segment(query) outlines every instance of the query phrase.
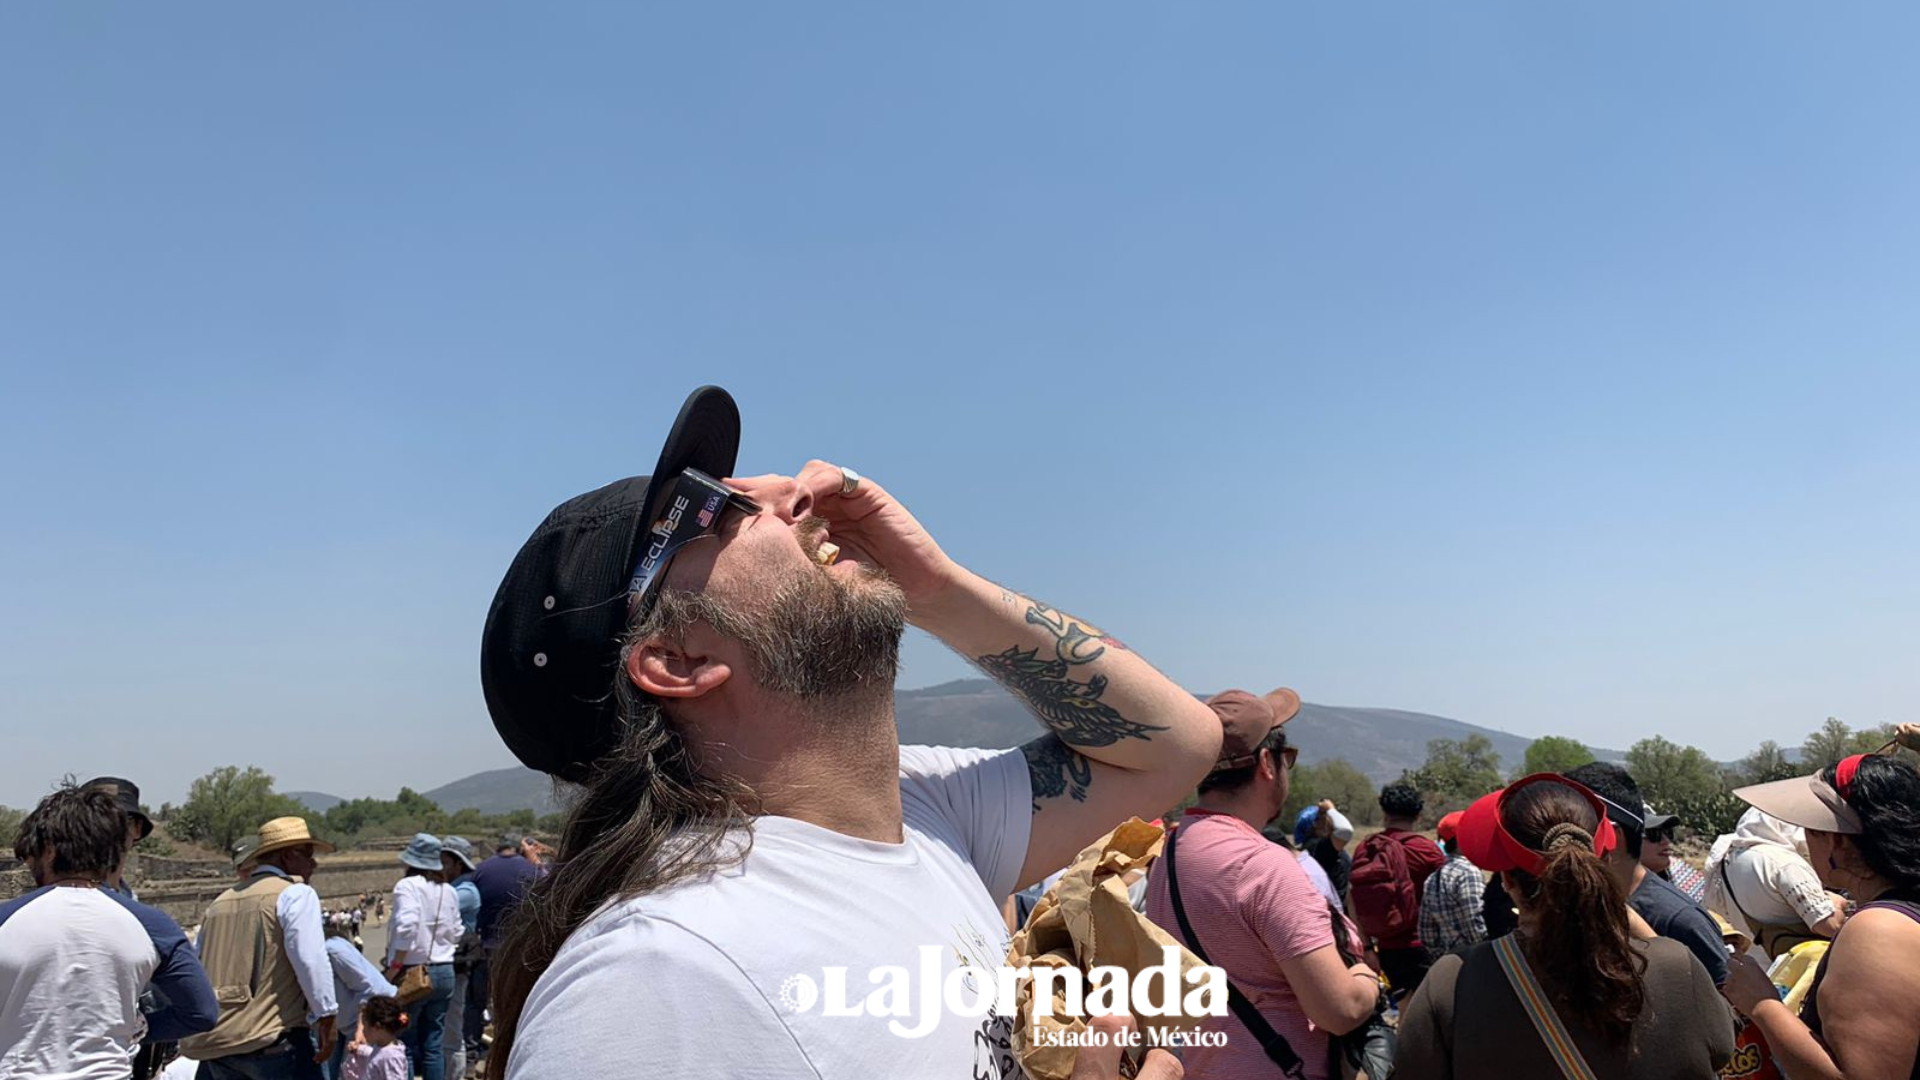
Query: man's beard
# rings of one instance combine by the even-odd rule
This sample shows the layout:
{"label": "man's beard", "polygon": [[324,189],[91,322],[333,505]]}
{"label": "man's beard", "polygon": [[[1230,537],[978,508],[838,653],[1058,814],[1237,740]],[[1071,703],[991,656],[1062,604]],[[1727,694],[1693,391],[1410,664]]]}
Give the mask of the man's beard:
{"label": "man's beard", "polygon": [[857,581],[819,566],[798,570],[772,592],[763,611],[745,625],[725,628],[746,648],[750,670],[757,682],[770,692],[809,701],[891,693],[896,678],[908,607],[904,592],[881,570],[862,567]]}

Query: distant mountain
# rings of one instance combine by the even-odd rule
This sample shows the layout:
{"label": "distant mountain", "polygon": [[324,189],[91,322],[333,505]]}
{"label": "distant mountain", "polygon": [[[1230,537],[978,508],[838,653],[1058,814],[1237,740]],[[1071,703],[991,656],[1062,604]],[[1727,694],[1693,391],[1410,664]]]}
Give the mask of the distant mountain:
{"label": "distant mountain", "polygon": [[[1435,739],[1462,739],[1475,734],[1487,736],[1500,756],[1503,772],[1519,766],[1532,739],[1439,716],[1403,710],[1305,704],[1288,726],[1289,741],[1300,747],[1307,762],[1342,758],[1382,784],[1425,762],[1428,741]],[[902,742],[1001,748],[1021,744],[1039,733],[1038,723],[1007,691],[988,679],[969,679],[896,694],[896,711]],[[1596,756],[1603,760],[1623,760],[1624,753],[1596,748]]]}
{"label": "distant mountain", "polygon": [[323,813],[346,800],[337,796],[320,792],[294,791],[281,793],[299,802],[314,813]]}
{"label": "distant mountain", "polygon": [[554,781],[544,774],[524,767],[510,767],[475,774],[422,793],[450,814],[470,807],[486,814],[502,814],[521,809],[532,809],[538,815],[546,815],[559,809],[560,805],[554,796]]}
{"label": "distant mountain", "polygon": [[[1423,763],[1430,739],[1462,739],[1475,734],[1487,736],[1500,756],[1503,774],[1519,766],[1532,739],[1439,716],[1403,710],[1307,704],[1288,726],[1289,740],[1300,747],[1308,763],[1342,758],[1382,784]],[[992,748],[1010,748],[1034,738],[1041,730],[1033,716],[998,684],[986,679],[970,679],[896,693],[896,716],[902,743]],[[479,773],[423,793],[450,813],[471,806],[491,815],[528,807],[543,815],[560,809],[550,778],[533,770],[515,767]],[[1595,749],[1598,759],[1618,761],[1625,757],[1617,750]]]}

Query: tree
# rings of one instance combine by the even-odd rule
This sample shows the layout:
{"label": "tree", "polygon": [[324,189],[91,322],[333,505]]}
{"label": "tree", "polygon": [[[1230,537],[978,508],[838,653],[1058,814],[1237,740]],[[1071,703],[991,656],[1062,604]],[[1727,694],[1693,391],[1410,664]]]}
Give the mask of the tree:
{"label": "tree", "polygon": [[1626,766],[1647,801],[1663,812],[1677,815],[1689,828],[1712,835],[1730,831],[1747,806],[1728,791],[1726,779],[1718,765],[1697,747],[1680,746],[1658,735],[1635,743],[1627,753]]}
{"label": "tree", "polygon": [[1412,784],[1426,796],[1429,817],[1442,805],[1462,805],[1500,787],[1502,783],[1498,756],[1487,736],[1475,734],[1461,740],[1437,739],[1429,741],[1427,761],[1419,768],[1403,775],[1403,781]]}
{"label": "tree", "polygon": [[305,816],[303,806],[295,800],[274,791],[274,778],[257,767],[223,766],[195,780],[186,801],[177,810],[168,829],[175,837],[212,846],[229,852],[240,838],[254,834],[265,821],[284,816]]}
{"label": "tree", "polygon": [[1527,746],[1520,776],[1542,773],[1563,773],[1595,760],[1590,749],[1577,740],[1567,737],[1548,735],[1535,740]]}
{"label": "tree", "polygon": [[1706,798],[1725,789],[1718,765],[1697,747],[1682,747],[1659,735],[1635,743],[1626,754],[1626,766],[1646,799],[1666,810],[1669,804]]}
{"label": "tree", "polygon": [[1378,786],[1360,770],[1343,759],[1332,759],[1318,764],[1307,764],[1296,767],[1290,779],[1289,797],[1279,820],[1289,828],[1302,809],[1323,799],[1331,800],[1355,825],[1379,824],[1381,817],[1377,798]]}
{"label": "tree", "polygon": [[1836,717],[1829,716],[1819,730],[1809,734],[1803,744],[1802,762],[1810,770],[1818,770],[1834,764],[1846,756],[1852,733],[1848,725]]}
{"label": "tree", "polygon": [[1801,775],[1804,769],[1788,760],[1785,750],[1772,740],[1767,740],[1738,763],[1734,768],[1734,780],[1741,786],[1765,783]]}
{"label": "tree", "polygon": [[11,851],[27,812],[0,805],[0,842],[0,850]]}

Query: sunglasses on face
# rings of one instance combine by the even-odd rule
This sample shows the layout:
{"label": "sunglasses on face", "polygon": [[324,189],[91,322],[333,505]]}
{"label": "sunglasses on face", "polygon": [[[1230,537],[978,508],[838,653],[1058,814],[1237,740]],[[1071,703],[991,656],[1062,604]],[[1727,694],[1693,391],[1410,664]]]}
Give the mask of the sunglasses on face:
{"label": "sunglasses on face", "polygon": [[1295,767],[1299,753],[1299,748],[1294,746],[1285,746],[1277,754],[1287,770],[1291,771]]}
{"label": "sunglasses on face", "polygon": [[675,480],[673,489],[664,502],[661,517],[649,526],[646,546],[631,576],[628,592],[630,618],[641,618],[652,606],[664,581],[665,572],[675,554],[693,541],[717,533],[729,509],[751,516],[761,512],[758,504],[697,469],[687,468]]}
{"label": "sunglasses on face", "polygon": [[1645,839],[1650,842],[1659,843],[1672,841],[1675,837],[1675,826],[1667,826],[1656,829],[1650,829],[1645,832]]}

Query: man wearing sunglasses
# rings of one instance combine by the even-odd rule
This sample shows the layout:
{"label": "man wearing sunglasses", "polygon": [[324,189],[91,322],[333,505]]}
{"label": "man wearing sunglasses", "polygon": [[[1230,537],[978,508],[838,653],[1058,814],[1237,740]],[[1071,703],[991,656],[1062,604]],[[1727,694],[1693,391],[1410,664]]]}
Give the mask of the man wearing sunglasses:
{"label": "man wearing sunglasses", "polygon": [[[493,963],[494,1058],[511,1080],[644,1074],[746,1077],[1016,1076],[1007,1014],[959,1015],[917,993],[880,993],[876,980],[890,967],[991,991],[1008,944],[998,905],[1131,815],[1150,816],[1182,797],[1217,757],[1222,732],[1215,714],[1094,625],[985,581],[951,559],[897,500],[855,471],[813,461],[797,474],[732,479],[740,425],[732,398],[710,386],[688,398],[652,476],[621,481],[562,504],[520,549],[497,594],[483,635],[482,682],[496,729],[522,762],[580,786],[552,874],[530,889]],[[901,634],[909,622],[933,634],[1011,689],[1047,731],[1019,750],[992,751],[899,747],[892,700]],[[1175,1076],[1173,1059],[1156,1051],[1142,1076]]]}
{"label": "man wearing sunglasses", "polygon": [[[1299,698],[1288,689],[1259,698],[1240,690],[1226,690],[1209,699],[1224,732],[1220,756],[1199,786],[1198,804],[1185,812],[1148,880],[1147,917],[1211,963],[1223,967],[1234,990],[1231,1015],[1210,1020],[1202,1030],[1225,1032],[1225,1045],[1187,1048],[1182,1061],[1195,1076],[1234,1078],[1283,1076],[1296,1080],[1327,1080],[1331,1058],[1329,1035],[1350,1032],[1371,1017],[1380,988],[1371,967],[1342,957],[1360,954],[1359,935],[1314,887],[1292,852],[1267,840],[1260,830],[1285,807],[1298,748],[1288,745],[1283,725],[1299,710]],[[1336,943],[1336,929],[1349,940]]]}

